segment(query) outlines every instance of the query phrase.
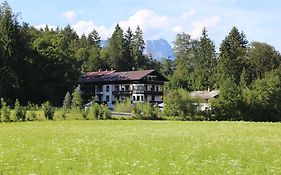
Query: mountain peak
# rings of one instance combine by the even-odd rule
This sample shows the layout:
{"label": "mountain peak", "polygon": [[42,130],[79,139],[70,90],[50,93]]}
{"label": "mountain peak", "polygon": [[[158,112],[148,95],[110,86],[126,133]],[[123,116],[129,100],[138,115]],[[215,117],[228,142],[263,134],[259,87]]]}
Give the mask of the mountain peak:
{"label": "mountain peak", "polygon": [[152,55],[153,58],[159,61],[162,57],[174,59],[174,56],[171,45],[164,39],[159,39],[157,40],[147,40],[145,45],[145,49],[144,53],[150,55]]}

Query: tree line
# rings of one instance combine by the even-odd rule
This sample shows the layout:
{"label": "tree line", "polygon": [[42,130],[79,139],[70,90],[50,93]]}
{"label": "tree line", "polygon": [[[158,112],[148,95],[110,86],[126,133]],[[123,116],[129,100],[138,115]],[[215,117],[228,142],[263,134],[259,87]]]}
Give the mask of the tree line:
{"label": "tree line", "polygon": [[129,70],[149,69],[154,68],[157,63],[150,57],[143,54],[144,47],[144,43],[142,30],[139,27],[133,32],[129,27],[125,33],[117,23],[115,30],[109,40],[108,47],[101,48],[101,40],[97,31],[93,30],[90,34],[79,37],[75,31],[68,25],[63,28],[52,29],[47,26],[43,29],[38,29],[23,22],[21,25],[18,21],[18,15],[13,13],[6,0],[0,8],[0,67],[0,97],[5,99],[9,104],[13,104],[17,98],[23,104],[30,102],[40,104],[48,100],[56,106],[62,105],[63,97],[68,91],[72,91],[79,76],[86,72],[93,71],[111,69],[122,71]]}
{"label": "tree line", "polygon": [[214,43],[208,36],[206,28],[203,29],[201,37],[196,40],[192,39],[190,35],[186,33],[178,34],[174,46],[174,51],[176,56],[174,73],[170,77],[170,81],[167,86],[166,95],[166,103],[168,106],[166,110],[167,115],[196,115],[196,111],[193,104],[198,104],[198,102],[190,97],[187,92],[201,90],[215,89],[220,91],[219,97],[211,101],[212,106],[212,110],[205,113],[199,113],[209,120],[239,120],[262,121],[281,121],[281,57],[279,52],[272,46],[262,42],[253,42],[249,43],[244,33],[233,27],[229,33],[224,39],[220,45],[218,54],[216,51]]}
{"label": "tree line", "polygon": [[[187,109],[193,109],[190,104],[195,103],[188,95],[189,91],[215,89],[220,90],[219,98],[212,100],[213,112],[204,115],[213,120],[238,120],[279,121],[281,114],[280,108],[281,104],[280,53],[272,46],[266,43],[256,41],[249,43],[244,33],[234,26],[221,43],[218,53],[212,40],[208,35],[207,28],[203,29],[201,36],[197,39],[192,39],[188,33],[179,33],[173,43],[174,47],[175,60],[164,58],[159,63],[150,56],[143,53],[145,46],[142,30],[138,27],[134,32],[129,28],[125,31],[117,24],[114,31],[109,39],[106,47],[101,47],[101,39],[96,29],[87,35],[78,36],[76,32],[68,25],[63,28],[52,29],[47,26],[43,29],[37,29],[24,22],[20,24],[17,19],[18,15],[13,13],[8,3],[5,0],[0,9],[0,97],[5,99],[10,104],[14,104],[17,98],[22,104],[32,103],[39,104],[49,100],[54,106],[62,106],[63,100],[66,93],[73,90],[79,76],[90,71],[115,69],[121,71],[148,69],[156,69],[170,80],[165,86],[166,103],[171,108],[166,110],[166,115],[196,115]],[[166,98],[170,96],[175,98]]]}

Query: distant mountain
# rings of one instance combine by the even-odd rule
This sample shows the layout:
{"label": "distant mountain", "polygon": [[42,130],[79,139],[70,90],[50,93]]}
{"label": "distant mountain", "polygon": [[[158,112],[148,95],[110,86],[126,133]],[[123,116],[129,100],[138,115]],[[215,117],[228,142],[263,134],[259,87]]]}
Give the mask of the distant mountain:
{"label": "distant mountain", "polygon": [[171,46],[166,40],[162,39],[157,39],[159,40],[147,40],[146,42],[145,49],[144,53],[148,55],[152,55],[153,58],[159,61],[164,57],[167,58],[174,59],[174,56],[173,51]]}
{"label": "distant mountain", "polygon": [[102,48],[103,48],[108,46],[108,40],[101,40],[100,44]]}
{"label": "distant mountain", "polygon": [[[166,40],[162,39],[157,39],[159,40],[147,40],[145,43],[145,47],[144,54],[149,55],[150,55],[155,59],[159,61],[164,57],[167,58],[174,59],[174,56],[173,51],[171,46]],[[108,43],[108,40],[101,40],[101,47],[107,47]]]}

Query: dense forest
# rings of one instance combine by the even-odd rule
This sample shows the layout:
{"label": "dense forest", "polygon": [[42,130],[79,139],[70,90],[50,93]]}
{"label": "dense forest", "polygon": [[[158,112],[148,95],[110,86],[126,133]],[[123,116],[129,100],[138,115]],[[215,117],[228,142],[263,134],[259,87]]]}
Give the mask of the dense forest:
{"label": "dense forest", "polygon": [[[208,36],[207,29],[203,29],[201,37],[193,40],[188,33],[178,34],[173,44],[174,46],[175,61],[164,57],[161,62],[156,61],[149,55],[142,54],[145,47],[142,30],[138,27],[134,32],[129,28],[124,30],[117,24],[109,40],[108,46],[101,48],[101,39],[97,31],[93,30],[90,34],[79,37],[75,31],[69,25],[63,28],[51,29],[47,26],[43,29],[37,29],[24,22],[20,24],[16,15],[7,2],[3,2],[0,12],[0,97],[5,99],[8,103],[13,104],[17,98],[22,104],[33,103],[39,104],[48,101],[57,106],[61,106],[66,93],[73,90],[77,79],[82,74],[89,71],[95,71],[101,69],[114,69],[120,71],[150,69],[156,69],[171,80],[166,84],[166,96],[171,96],[175,98],[167,98],[167,106],[171,103],[187,103],[184,99],[185,93],[195,90],[220,89],[220,97],[213,101],[214,110],[209,115],[211,119],[224,120],[237,120],[241,119],[248,120],[279,121],[281,117],[281,70],[280,66],[281,58],[280,53],[272,46],[262,42],[248,42],[244,33],[233,27],[220,45],[218,54],[212,39]],[[167,115],[192,115],[189,110],[184,110],[188,105],[174,105],[167,110]]]}

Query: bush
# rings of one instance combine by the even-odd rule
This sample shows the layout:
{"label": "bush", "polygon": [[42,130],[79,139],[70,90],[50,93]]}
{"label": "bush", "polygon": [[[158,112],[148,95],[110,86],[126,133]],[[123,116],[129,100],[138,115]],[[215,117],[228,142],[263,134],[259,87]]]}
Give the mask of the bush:
{"label": "bush", "polygon": [[51,106],[50,102],[46,101],[48,102],[44,102],[46,103],[42,104],[42,108],[45,118],[49,120],[53,120],[54,113],[55,111],[53,107]]}
{"label": "bush", "polygon": [[33,121],[37,120],[37,116],[35,111],[27,111],[26,114],[26,120],[29,121]]}
{"label": "bush", "polygon": [[63,104],[63,108],[66,109],[70,109],[71,107],[71,96],[69,92],[67,92],[64,99]]}
{"label": "bush", "polygon": [[82,105],[82,100],[79,89],[76,88],[72,94],[72,109],[81,109]]}
{"label": "bush", "polygon": [[200,100],[192,97],[190,96],[189,92],[184,89],[178,89],[174,90],[168,90],[164,97],[165,106],[164,110],[164,114],[168,116],[194,116],[198,114],[198,103],[200,103]]}
{"label": "bush", "polygon": [[15,102],[14,110],[15,118],[17,121],[25,121],[26,119],[26,111],[20,104],[18,100],[18,98]]}
{"label": "bush", "polygon": [[106,120],[107,119],[111,119],[111,113],[107,106],[105,105],[100,105],[100,112],[101,110],[100,118],[98,119]]}
{"label": "bush", "polygon": [[70,110],[66,113],[65,114],[65,119],[68,120],[81,120],[85,119],[84,115],[85,116],[84,112],[79,109],[72,109]]}
{"label": "bush", "polygon": [[67,110],[66,112],[65,108],[61,108],[61,109],[56,110],[54,114],[54,120],[65,120],[67,117]]}
{"label": "bush", "polygon": [[114,106],[114,111],[119,112],[125,112],[132,113],[134,109],[134,105],[132,104],[130,99],[128,98],[125,100],[120,102],[116,102],[116,104]]}
{"label": "bush", "polygon": [[151,104],[147,102],[145,103],[137,103],[134,108],[134,112],[135,118],[139,119],[150,120],[154,120],[158,119],[158,112],[159,110],[156,105],[151,106]]}
{"label": "bush", "polygon": [[91,106],[88,110],[87,113],[87,117],[85,118],[89,120],[100,119],[104,120],[107,119],[111,119],[111,114],[107,106],[105,105],[100,105],[94,102],[93,102]]}
{"label": "bush", "polygon": [[1,109],[0,113],[1,111],[0,120],[2,122],[9,122],[10,120],[10,110],[3,98],[1,98]]}
{"label": "bush", "polygon": [[88,107],[87,115],[86,119],[89,120],[91,120],[98,119],[100,115],[100,109],[99,104],[98,104],[94,102],[93,101],[91,105],[89,109]]}

